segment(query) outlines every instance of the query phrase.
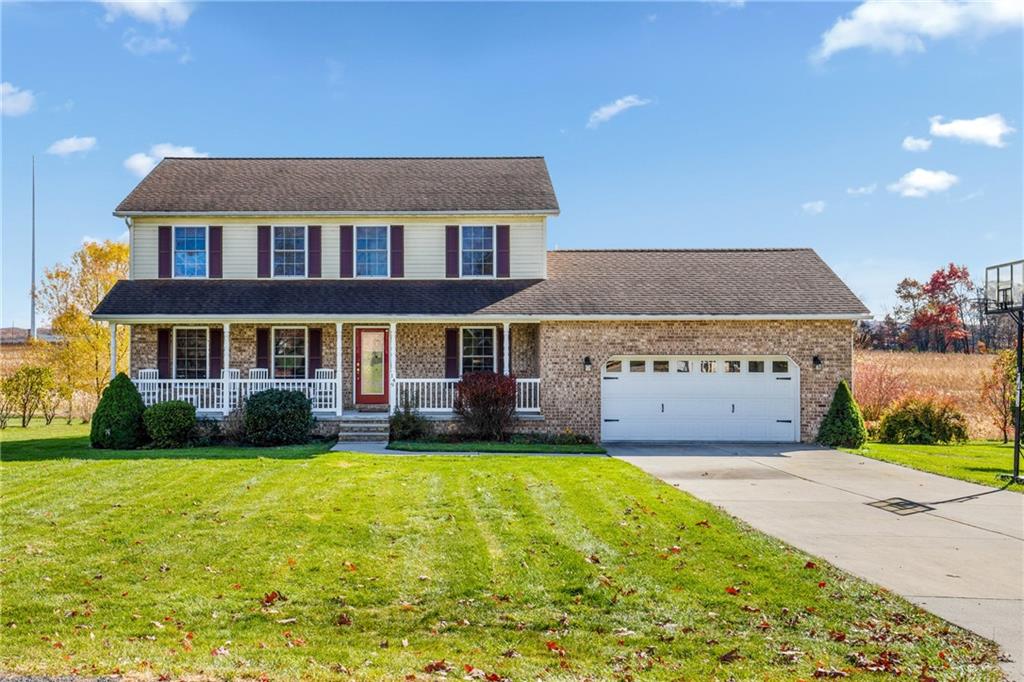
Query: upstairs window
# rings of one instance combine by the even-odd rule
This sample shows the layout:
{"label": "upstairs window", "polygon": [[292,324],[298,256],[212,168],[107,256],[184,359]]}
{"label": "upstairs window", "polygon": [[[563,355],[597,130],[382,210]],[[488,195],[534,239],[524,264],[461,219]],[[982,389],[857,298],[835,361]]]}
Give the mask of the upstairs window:
{"label": "upstairs window", "polygon": [[357,277],[388,277],[389,257],[388,226],[356,226],[355,260],[355,273]]}
{"label": "upstairs window", "polygon": [[207,233],[205,227],[174,227],[174,277],[207,277]]}
{"label": "upstairs window", "polygon": [[174,379],[206,379],[208,375],[208,330],[204,328],[174,328]]}
{"label": "upstairs window", "polygon": [[304,277],[306,273],[306,231],[304,226],[274,226],[273,231],[273,276],[278,277]]}
{"label": "upstairs window", "polygon": [[273,375],[275,379],[301,379],[306,377],[306,328],[274,328],[273,333]]}
{"label": "upstairs window", "polygon": [[463,374],[471,372],[494,372],[496,364],[494,334],[495,330],[491,328],[462,328],[461,357],[461,370]]}
{"label": "upstairs window", "polygon": [[495,259],[494,230],[493,226],[462,226],[461,239],[461,276],[466,277],[493,277],[495,269]]}

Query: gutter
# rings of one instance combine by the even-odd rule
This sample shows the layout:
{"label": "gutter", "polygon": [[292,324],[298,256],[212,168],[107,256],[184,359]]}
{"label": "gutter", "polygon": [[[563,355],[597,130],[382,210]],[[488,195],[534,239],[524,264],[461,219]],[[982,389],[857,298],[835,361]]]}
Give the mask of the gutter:
{"label": "gutter", "polygon": [[245,217],[280,216],[312,216],[316,217],[375,216],[439,217],[446,216],[558,216],[560,212],[558,208],[541,210],[457,210],[435,211],[123,211],[115,210],[112,214],[116,217],[127,217],[202,216]]}
{"label": "gutter", "polygon": [[305,315],[285,314],[247,315],[229,314],[115,315],[95,314],[91,315],[92,320],[116,323],[158,324],[196,321],[262,324],[268,322],[287,323],[375,322],[390,321],[413,323],[450,323],[472,321],[485,321],[519,323],[554,322],[617,321],[665,322],[684,321],[762,321],[781,320],[804,321],[846,320],[853,321],[873,318],[871,313],[781,314],[764,315],[746,314],[720,315],[642,315],[592,314],[570,315],[480,314],[468,313],[463,315],[445,315],[427,316],[420,314],[309,314]]}

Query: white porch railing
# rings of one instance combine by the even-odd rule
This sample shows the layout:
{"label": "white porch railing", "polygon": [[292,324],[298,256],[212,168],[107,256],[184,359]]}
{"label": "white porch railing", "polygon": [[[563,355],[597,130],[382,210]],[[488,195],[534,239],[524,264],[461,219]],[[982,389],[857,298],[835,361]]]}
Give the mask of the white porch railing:
{"label": "white porch railing", "polygon": [[[450,412],[453,408],[456,389],[459,379],[417,379],[401,378],[396,380],[396,404],[399,409],[408,404],[416,411],[431,413]],[[516,411],[526,413],[540,413],[540,378],[529,378],[517,380]]]}
{"label": "white porch railing", "polygon": [[[166,379],[150,378],[147,373],[146,378],[133,379],[146,406],[169,400],[184,400],[195,405],[197,412],[230,412],[243,403],[252,394],[269,389],[292,390],[301,392],[309,398],[314,412],[333,411],[337,410],[338,382],[334,377],[320,377],[309,379],[240,378],[236,376],[219,379]],[[408,403],[414,410],[430,413],[452,412],[458,379],[396,379],[395,404],[399,408]],[[517,379],[516,410],[522,413],[540,413],[540,378]]]}
{"label": "white porch railing", "polygon": [[252,394],[268,389],[293,390],[301,392],[310,399],[313,411],[334,411],[336,407],[337,382],[334,378],[290,379],[235,378],[195,380],[139,378],[134,380],[146,406],[169,400],[183,400],[192,403],[198,412],[229,412],[237,407]]}

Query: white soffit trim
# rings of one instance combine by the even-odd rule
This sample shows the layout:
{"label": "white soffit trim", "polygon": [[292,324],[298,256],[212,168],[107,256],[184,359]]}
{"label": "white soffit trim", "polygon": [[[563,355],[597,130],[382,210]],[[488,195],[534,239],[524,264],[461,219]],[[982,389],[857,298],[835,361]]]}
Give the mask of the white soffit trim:
{"label": "white soffit trim", "polygon": [[360,314],[342,315],[331,314],[313,315],[271,314],[255,316],[249,315],[192,314],[184,315],[92,315],[93,320],[123,323],[178,323],[193,320],[202,320],[210,322],[243,322],[259,324],[270,322],[322,323],[339,322],[384,322],[431,323],[487,321],[493,322],[590,321],[759,321],[782,320],[810,321],[871,319],[871,314],[836,313],[832,314],[721,315],[616,315],[612,314],[550,315],[484,314],[452,315],[445,316]]}

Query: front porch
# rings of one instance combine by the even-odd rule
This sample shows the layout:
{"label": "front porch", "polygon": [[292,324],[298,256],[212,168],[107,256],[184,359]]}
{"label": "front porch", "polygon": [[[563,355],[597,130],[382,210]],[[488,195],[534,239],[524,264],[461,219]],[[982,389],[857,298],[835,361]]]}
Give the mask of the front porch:
{"label": "front porch", "polygon": [[[273,388],[300,391],[310,399],[315,416],[322,419],[342,419],[391,413],[406,405],[432,418],[451,417],[458,382],[465,371],[492,371],[517,376],[517,412],[524,417],[541,417],[541,384],[539,376],[539,337],[537,324],[454,320],[450,323],[382,321],[291,323],[229,322],[181,325],[131,324],[130,373],[146,405],[169,400],[184,400],[193,404],[202,416],[218,418],[238,408],[252,393]],[[112,334],[112,351],[116,353],[116,337]]]}

